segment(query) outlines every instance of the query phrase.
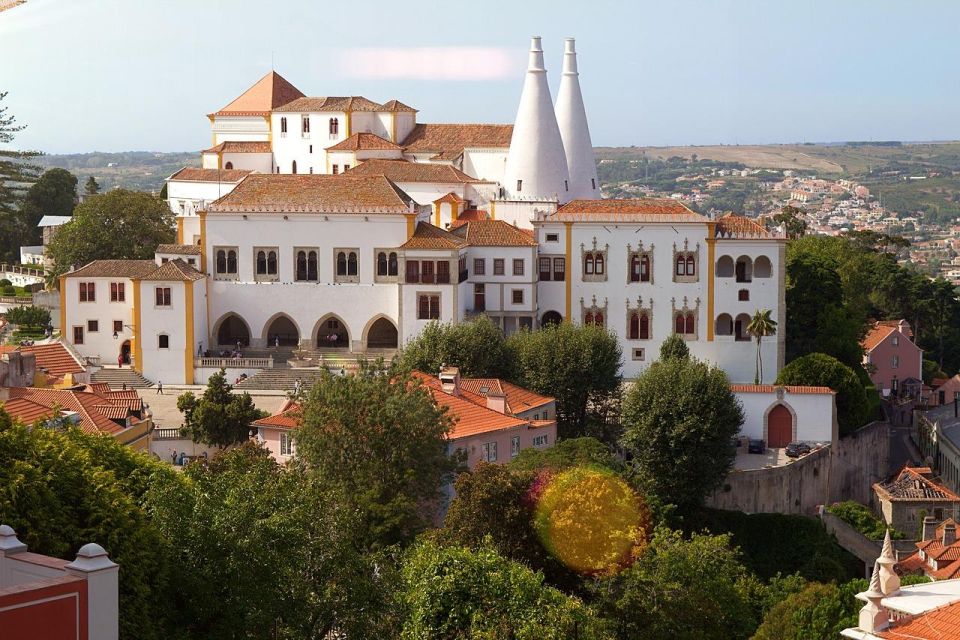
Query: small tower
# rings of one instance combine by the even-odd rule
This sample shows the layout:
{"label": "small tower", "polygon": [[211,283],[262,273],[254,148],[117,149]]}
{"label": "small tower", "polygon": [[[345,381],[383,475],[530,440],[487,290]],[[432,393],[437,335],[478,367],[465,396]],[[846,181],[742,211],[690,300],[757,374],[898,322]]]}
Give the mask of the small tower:
{"label": "small tower", "polygon": [[570,182],[570,199],[597,199],[601,198],[600,187],[592,144],[580,86],[574,38],[566,38],[563,67],[555,109],[556,116],[565,152]]}
{"label": "small tower", "polygon": [[505,168],[503,186],[507,200],[541,200],[558,199],[561,204],[570,200],[569,179],[563,144],[554,111],[546,74],[540,36],[532,37],[528,66]]}
{"label": "small tower", "polygon": [[867,603],[860,611],[858,619],[858,629],[871,634],[881,631],[889,627],[889,618],[887,610],[881,606],[881,601],[886,595],[881,591],[880,574],[880,564],[875,564],[868,590],[855,596]]}

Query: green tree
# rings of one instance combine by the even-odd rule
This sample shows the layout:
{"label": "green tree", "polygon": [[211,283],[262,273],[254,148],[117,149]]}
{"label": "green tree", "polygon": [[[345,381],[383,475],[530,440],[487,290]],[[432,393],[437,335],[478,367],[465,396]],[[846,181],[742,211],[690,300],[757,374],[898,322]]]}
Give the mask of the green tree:
{"label": "green tree", "polygon": [[685,341],[680,335],[673,333],[661,343],[659,354],[662,361],[673,358],[682,359],[689,359],[690,353]]}
{"label": "green tree", "polygon": [[481,316],[473,321],[455,324],[430,323],[414,338],[403,347],[401,354],[401,363],[412,370],[419,370],[435,376],[442,366],[457,366],[464,377],[509,377],[509,358],[503,333],[487,316]]}
{"label": "green tree", "polygon": [[613,454],[607,445],[592,437],[582,437],[558,441],[552,448],[534,448],[530,447],[521,450],[518,456],[509,464],[514,470],[535,472],[546,470],[557,472],[580,466],[599,466],[620,473],[625,472],[625,464]]}
{"label": "green tree", "polygon": [[44,215],[67,216],[71,215],[76,204],[77,198],[76,190],[78,181],[76,177],[67,170],[60,168],[52,168],[43,173],[37,181],[30,186],[21,204],[19,216],[21,224],[29,229],[29,233],[21,241],[34,245],[40,244],[42,240],[41,230],[37,226],[40,220]]}
{"label": "green tree", "polygon": [[90,175],[85,183],[84,188],[85,195],[90,196],[98,194],[100,191],[100,186],[93,175]]}
{"label": "green tree", "polygon": [[6,315],[8,321],[12,324],[27,328],[43,329],[50,325],[51,318],[49,310],[41,307],[29,306],[21,306],[10,309]]}
{"label": "green tree", "polygon": [[629,569],[597,583],[596,590],[604,617],[612,621],[616,629],[616,637],[624,639],[698,638],[723,640],[749,637],[757,625],[757,602],[763,586],[741,563],[738,551],[731,545],[729,536],[694,534],[688,540],[679,532],[662,528],[657,530],[645,554]]}
{"label": "green tree", "polygon": [[544,327],[535,332],[521,331],[510,336],[507,341],[507,348],[514,362],[515,382],[536,392],[555,397],[557,409],[558,435],[564,439],[586,435],[589,408],[602,405],[619,392],[620,382],[621,351],[617,337],[604,328],[591,325],[576,326],[567,322]]}
{"label": "green tree", "polygon": [[203,394],[199,399],[191,392],[180,395],[177,400],[177,407],[184,416],[183,433],[194,441],[223,448],[248,440],[252,422],[268,414],[256,408],[249,393],[232,394],[233,387],[227,383],[224,368],[210,377]]}
{"label": "green tree", "polygon": [[762,310],[757,309],[747,327],[748,332],[754,335],[757,344],[756,359],[756,363],[755,384],[760,384],[763,376],[761,349],[762,338],[776,334],[777,322],[771,318],[771,311],[766,309]]}
{"label": "green tree", "polygon": [[129,449],[112,438],[85,434],[73,427],[65,429],[33,428],[15,423],[0,409],[0,496],[0,521],[13,527],[31,551],[71,560],[82,545],[95,541],[106,549],[111,559],[120,565],[119,586],[120,636],[127,638],[163,638],[167,617],[172,608],[168,597],[174,588],[168,572],[172,538],[165,538],[151,523],[143,495],[136,492],[142,478],[167,476],[172,483],[177,475],[164,464]]}
{"label": "green tree", "polygon": [[608,637],[599,622],[582,602],[544,584],[543,576],[518,563],[504,558],[491,548],[472,550],[455,547],[443,547],[424,541],[408,551],[403,564],[403,587],[400,598],[407,614],[400,637],[404,640],[442,640],[456,638],[467,640],[565,640],[569,638],[588,640]]}
{"label": "green tree", "polygon": [[103,194],[90,197],[75,208],[72,220],[60,227],[48,247],[49,255],[56,265],[55,274],[64,273],[72,267],[78,267],[99,259],[152,259],[158,244],[174,242],[173,214],[165,202],[146,193],[116,189]]}
{"label": "green tree", "polygon": [[625,396],[623,412],[625,429],[620,443],[627,453],[640,487],[662,503],[676,505],[682,512],[700,505],[707,494],[719,486],[730,470],[735,454],[730,441],[738,434],[743,421],[743,413],[738,401],[731,391],[724,370],[693,359],[670,358],[656,363],[640,375]]}
{"label": "green tree", "polygon": [[[28,228],[22,221],[19,210],[23,195],[24,185],[29,185],[37,180],[39,169],[36,165],[30,164],[30,160],[41,154],[37,152],[12,149],[10,145],[15,138],[16,134],[24,129],[26,125],[18,125],[14,116],[8,113],[8,107],[0,105],[0,262],[16,263],[19,258],[19,247],[28,243],[20,241],[35,230]],[[5,98],[8,92],[0,92],[0,104]]]}
{"label": "green tree", "polygon": [[791,362],[780,371],[776,381],[777,385],[823,386],[831,388],[836,394],[837,417],[841,436],[851,433],[865,424],[871,419],[870,405],[863,382],[857,376],[854,370],[830,355],[819,353],[812,353]]}
{"label": "green tree", "polygon": [[784,227],[788,238],[794,239],[804,236],[808,227],[807,223],[802,216],[806,214],[803,209],[791,205],[787,205],[782,207],[779,213],[775,214],[772,218],[773,222]]}
{"label": "green tree", "polygon": [[459,456],[447,456],[447,439],[452,423],[444,407],[437,406],[419,380],[395,368],[385,370],[381,364],[363,362],[356,375],[339,377],[325,375],[308,393],[304,403],[302,425],[294,434],[298,455],[325,484],[348,495],[365,517],[363,528],[371,545],[392,544],[410,539],[429,522],[443,486],[460,463]]}

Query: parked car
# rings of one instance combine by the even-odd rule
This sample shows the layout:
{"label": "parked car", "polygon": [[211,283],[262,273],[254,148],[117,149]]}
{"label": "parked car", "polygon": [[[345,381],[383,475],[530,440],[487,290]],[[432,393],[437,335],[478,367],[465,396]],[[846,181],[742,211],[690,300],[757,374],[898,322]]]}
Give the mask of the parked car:
{"label": "parked car", "polygon": [[765,441],[760,439],[750,439],[748,446],[748,453],[753,454],[763,454],[766,450]]}
{"label": "parked car", "polygon": [[785,452],[788,457],[797,458],[810,453],[812,448],[806,443],[802,442],[791,442],[785,447]]}

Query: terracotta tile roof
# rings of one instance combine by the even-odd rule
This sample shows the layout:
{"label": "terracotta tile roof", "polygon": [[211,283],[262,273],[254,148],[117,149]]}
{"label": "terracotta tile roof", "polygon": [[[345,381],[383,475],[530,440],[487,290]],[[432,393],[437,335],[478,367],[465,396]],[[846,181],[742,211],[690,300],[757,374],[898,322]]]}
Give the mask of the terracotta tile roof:
{"label": "terracotta tile roof", "polygon": [[903,573],[920,571],[924,568],[925,564],[924,560],[920,557],[919,553],[915,552],[902,560],[898,561],[897,566]]}
{"label": "terracotta tile roof", "polygon": [[448,165],[428,163],[416,163],[405,160],[371,159],[363,162],[352,168],[343,175],[351,176],[364,175],[383,175],[396,183],[411,182],[455,183],[460,184],[482,182],[453,167]]}
{"label": "terracotta tile roof", "polygon": [[284,402],[279,411],[270,416],[256,420],[253,424],[255,426],[285,429],[291,429],[296,428],[300,425],[300,421],[302,414],[300,405],[289,400]]}
{"label": "terracotta tile roof", "polygon": [[958,496],[941,483],[934,479],[929,468],[912,468],[906,465],[894,479],[886,483],[874,483],[874,489],[883,493],[891,500],[901,501],[906,500],[928,501],[935,500],[960,501],[960,496]]}
{"label": "terracotta tile roof", "polygon": [[890,335],[896,331],[896,328],[885,325],[873,325],[868,331],[862,340],[861,344],[865,351],[870,352],[884,341]]}
{"label": "terracotta tile roof", "polygon": [[199,245],[164,244],[160,244],[157,248],[156,253],[163,254],[195,255],[199,255],[201,252]]}
{"label": "terracotta tile roof", "polygon": [[387,213],[404,214],[410,211],[411,198],[383,175],[300,175],[278,174],[250,174],[230,193],[208,206],[208,213],[263,212],[292,213],[302,212],[313,213]]}
{"label": "terracotta tile roof", "polygon": [[153,260],[96,260],[78,269],[67,273],[64,277],[113,277],[137,279],[149,274],[158,267]]}
{"label": "terracotta tile roof", "polygon": [[85,367],[79,362],[61,342],[52,342],[45,344],[35,344],[31,346],[22,346],[17,349],[23,353],[33,353],[36,359],[36,366],[57,377],[61,377],[67,374],[80,374],[86,371]]}
{"label": "terracotta tile roof", "polygon": [[53,411],[51,408],[24,398],[14,398],[0,403],[0,409],[2,409],[12,418],[26,425],[31,425],[37,421],[52,417]]}
{"label": "terracotta tile roof", "polygon": [[691,210],[681,203],[671,199],[656,198],[628,199],[574,200],[560,207],[555,214],[546,219],[550,221],[585,222],[664,222],[668,223],[687,222],[708,222],[707,218]]}
{"label": "terracotta tile roof", "polygon": [[143,277],[142,280],[147,281],[168,281],[191,282],[205,278],[204,274],[199,271],[181,259],[177,258],[166,262],[149,274]]}
{"label": "terracotta tile roof", "polygon": [[87,433],[102,434],[116,434],[124,429],[96,407],[116,404],[102,396],[94,393],[77,391],[31,388],[11,388],[10,393],[12,398],[25,398],[33,402],[52,408],[56,406],[62,410],[76,412],[79,417],[78,426]]}
{"label": "terracotta tile roof", "polygon": [[85,385],[84,386],[83,390],[95,393],[102,394],[110,392],[110,388],[109,384],[101,382],[92,382]]}
{"label": "terracotta tile roof", "polygon": [[229,104],[212,115],[242,116],[249,115],[268,115],[270,111],[280,106],[303,96],[304,94],[276,72],[272,70]]}
{"label": "terracotta tile roof", "polygon": [[960,600],[917,615],[893,621],[887,630],[873,632],[874,636],[885,639],[898,640],[912,639],[916,640],[960,638]]}
{"label": "terracotta tile roof", "polygon": [[904,329],[903,333],[912,339],[913,337],[913,332],[911,327],[909,323],[904,320],[880,320],[876,324],[884,326],[889,326],[899,330],[900,323],[903,322],[904,324]]}
{"label": "terracotta tile roof", "polygon": [[538,245],[531,235],[502,220],[473,220],[457,226],[452,233],[462,237],[470,246],[493,246],[530,247]]}
{"label": "terracotta tile roof", "polygon": [[451,191],[433,201],[435,203],[445,203],[458,204],[466,201],[461,197],[455,193],[456,192]]}
{"label": "terracotta tile roof", "polygon": [[207,169],[192,167],[184,167],[166,179],[169,180],[197,182],[208,182],[237,183],[252,172],[248,170],[226,169]]}
{"label": "terracotta tile roof", "polygon": [[446,406],[455,423],[450,435],[451,440],[478,434],[504,430],[526,425],[527,421],[492,410],[483,405],[471,401],[462,396],[456,396],[432,387],[427,387],[437,405]]}
{"label": "terracotta tile roof", "polygon": [[452,159],[462,154],[465,148],[509,148],[513,131],[513,125],[473,124],[417,124],[401,144],[405,151],[411,153],[432,153],[443,159]]}
{"label": "terracotta tile roof", "polygon": [[333,151],[379,150],[401,150],[399,146],[390,141],[371,133],[356,133],[334,146],[326,148],[328,152]]}
{"label": "terracotta tile roof", "polygon": [[554,402],[554,398],[542,395],[500,379],[493,378],[489,379],[479,378],[462,378],[460,384],[462,388],[484,397],[492,390],[496,392],[502,393],[506,396],[508,411],[514,414],[524,412]]}
{"label": "terracotta tile roof", "polygon": [[385,111],[396,112],[411,112],[416,113],[418,110],[411,107],[393,98],[392,100],[388,101],[382,105]]}
{"label": "terracotta tile roof", "polygon": [[293,112],[301,113],[366,111],[370,112],[385,111],[384,106],[361,96],[346,96],[344,97],[299,97],[279,107],[274,108],[274,112],[284,113]]}
{"label": "terracotta tile roof", "polygon": [[732,213],[727,213],[716,220],[715,235],[718,238],[772,238],[775,236],[754,220],[741,215],[737,215]]}
{"label": "terracotta tile roof", "polygon": [[741,384],[729,384],[731,391],[735,393],[773,393],[778,388],[782,386],[788,393],[801,394],[830,394],[834,393],[831,388],[823,386],[813,386],[769,385]]}
{"label": "terracotta tile roof", "polygon": [[268,141],[226,141],[203,151],[203,153],[272,153],[271,143]]}
{"label": "terracotta tile roof", "polygon": [[458,249],[466,246],[466,242],[458,236],[446,231],[426,222],[421,221],[417,225],[413,236],[400,246],[401,248],[410,249],[432,249],[449,250]]}

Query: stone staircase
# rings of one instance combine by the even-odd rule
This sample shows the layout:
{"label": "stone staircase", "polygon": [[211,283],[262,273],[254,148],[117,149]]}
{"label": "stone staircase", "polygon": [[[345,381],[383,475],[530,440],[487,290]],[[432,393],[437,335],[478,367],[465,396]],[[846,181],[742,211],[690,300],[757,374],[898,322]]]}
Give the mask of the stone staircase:
{"label": "stone staircase", "polygon": [[305,389],[312,387],[322,376],[322,369],[307,369],[275,368],[273,369],[265,369],[241,382],[235,385],[235,389],[248,391],[263,390],[292,391],[296,385],[296,381],[300,379]]}
{"label": "stone staircase", "polygon": [[125,383],[127,389],[137,389],[150,388],[154,386],[153,382],[145,378],[134,370],[128,367],[121,369],[113,367],[111,368],[101,368],[91,376],[91,382],[97,382],[106,383],[114,390],[121,389]]}

